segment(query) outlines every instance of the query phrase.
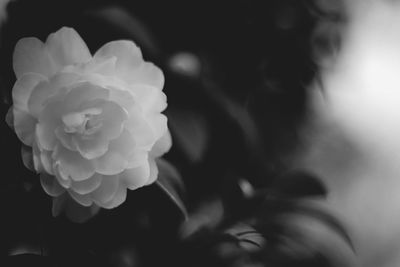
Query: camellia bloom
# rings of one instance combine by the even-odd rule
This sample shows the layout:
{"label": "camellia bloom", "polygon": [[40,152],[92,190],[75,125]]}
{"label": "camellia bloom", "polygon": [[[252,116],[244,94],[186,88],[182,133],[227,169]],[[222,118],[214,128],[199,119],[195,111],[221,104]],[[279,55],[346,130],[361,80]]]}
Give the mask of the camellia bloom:
{"label": "camellia bloom", "polygon": [[157,179],[158,171],[155,159],[168,151],[171,145],[171,138],[167,126],[167,118],[161,113],[167,106],[166,97],[162,90],[164,83],[163,72],[153,64],[143,60],[140,49],[131,41],[124,40],[109,42],[102,47],[92,56],[84,42],[74,29],[64,27],[49,36],[44,44],[36,38],[23,38],[16,45],[13,58],[13,66],[17,80],[12,90],[13,104],[13,124],[16,134],[23,143],[32,148],[32,153],[34,169],[39,173],[42,186],[47,193],[55,198],[53,205],[53,213],[58,198],[64,198],[66,193],[79,204],[88,207],[114,208],[124,202],[126,198],[127,188],[133,190],[152,183]]}

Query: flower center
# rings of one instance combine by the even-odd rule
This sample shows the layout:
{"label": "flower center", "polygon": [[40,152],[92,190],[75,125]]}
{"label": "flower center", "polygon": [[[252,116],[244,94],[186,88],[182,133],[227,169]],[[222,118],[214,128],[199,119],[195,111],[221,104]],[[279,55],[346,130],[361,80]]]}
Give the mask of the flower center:
{"label": "flower center", "polygon": [[70,133],[78,133],[86,135],[92,134],[96,132],[101,128],[102,124],[101,120],[98,115],[102,114],[102,109],[98,108],[91,108],[78,112],[72,112],[67,114],[62,117],[62,120],[64,124],[64,128],[65,132]]}

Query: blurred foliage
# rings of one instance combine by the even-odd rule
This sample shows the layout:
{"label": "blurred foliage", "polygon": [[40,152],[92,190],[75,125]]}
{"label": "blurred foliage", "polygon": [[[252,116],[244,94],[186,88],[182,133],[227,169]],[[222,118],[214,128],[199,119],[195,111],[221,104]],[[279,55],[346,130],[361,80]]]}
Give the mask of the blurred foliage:
{"label": "blurred foliage", "polygon": [[[290,154],[297,142],[297,128],[302,122],[306,106],[305,89],[317,73],[314,45],[316,24],[326,16],[314,2],[306,0],[232,1],[118,1],[96,0],[41,1],[17,0],[8,5],[8,18],[1,28],[0,71],[1,100],[0,117],[4,118],[11,103],[10,92],[15,79],[11,66],[13,49],[18,39],[28,36],[35,36],[42,39],[62,26],[72,26],[82,35],[92,52],[106,42],[117,39],[132,39],[140,46],[146,59],[152,61],[163,69],[166,79],[165,91],[168,97],[169,106],[167,110],[174,146],[164,159],[159,161],[160,179],[153,185],[129,192],[126,202],[115,210],[103,210],[86,224],[73,224],[62,215],[54,219],[51,215],[51,199],[43,192],[37,176],[25,168],[20,153],[21,144],[3,120],[0,119],[2,176],[0,187],[2,225],[0,229],[1,256],[7,264],[1,266],[22,266],[34,264],[44,266],[332,266],[335,262],[344,267],[346,262],[341,255],[335,254],[335,246],[351,251],[351,241],[345,230],[335,218],[321,208],[307,204],[303,199],[326,196],[326,190],[317,177],[299,170],[289,170]],[[329,232],[345,241],[340,243],[332,237],[314,240],[319,235],[303,229],[304,223],[295,224],[296,218],[304,218],[328,227],[323,232]]]}

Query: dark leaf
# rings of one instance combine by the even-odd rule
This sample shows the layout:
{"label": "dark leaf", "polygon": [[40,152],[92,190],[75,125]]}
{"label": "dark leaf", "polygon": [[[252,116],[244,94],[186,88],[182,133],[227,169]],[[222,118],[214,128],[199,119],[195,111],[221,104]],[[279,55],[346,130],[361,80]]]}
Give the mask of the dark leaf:
{"label": "dark leaf", "polygon": [[11,108],[9,108],[6,114],[5,119],[6,124],[12,129],[14,130],[14,125],[13,120],[14,122],[13,109]]}
{"label": "dark leaf", "polygon": [[207,126],[205,119],[199,114],[191,111],[185,110],[169,110],[168,114],[169,122],[170,127],[173,134],[174,140],[180,147],[185,155],[191,163],[196,163],[200,162],[203,158],[206,150],[209,137]]}
{"label": "dark leaf", "polygon": [[286,197],[292,197],[296,198],[300,197],[317,196],[324,196],[327,194],[327,190],[323,184],[318,178],[311,174],[303,171],[298,171],[294,172],[291,172],[276,179],[273,185],[274,189],[272,190],[275,191],[276,189],[278,195],[282,195]]}
{"label": "dark leaf", "polygon": [[260,233],[250,225],[243,223],[238,223],[226,231],[229,234],[235,237],[237,240],[240,247],[247,251],[252,252],[260,250],[265,244],[265,239],[261,233]]}
{"label": "dark leaf", "polygon": [[203,230],[215,230],[218,225],[220,224],[223,219],[224,213],[224,208],[221,200],[217,198],[210,201],[208,201],[203,204],[191,214],[186,222],[182,225],[181,230],[181,236],[183,239],[192,237]]}
{"label": "dark leaf", "polygon": [[305,216],[316,220],[323,224],[341,237],[350,247],[354,252],[355,249],[351,238],[341,221],[327,211],[322,208],[310,203],[306,203],[289,201],[277,201],[273,204],[270,203],[265,206],[265,210],[263,216],[263,218],[260,223],[263,224],[263,221],[270,220],[274,217],[278,219],[280,215],[294,215]]}
{"label": "dark leaf", "polygon": [[348,233],[346,229],[343,225],[341,221],[339,220],[334,216],[325,210],[321,208],[314,206],[310,205],[298,204],[296,207],[294,211],[298,213],[306,215],[314,218],[318,220],[327,226],[341,237],[343,238],[345,242],[349,245],[351,249],[355,252],[355,248],[351,237]]}
{"label": "dark leaf", "polygon": [[180,175],[174,166],[167,161],[163,159],[157,159],[157,164],[159,171],[158,180],[157,178],[156,184],[168,197],[176,206],[179,209],[185,221],[188,217],[187,213],[186,208],[182,200],[183,195],[184,191],[183,183]]}
{"label": "dark leaf", "polygon": [[108,6],[94,11],[90,11],[89,15],[99,18],[105,21],[116,28],[121,32],[129,37],[142,48],[146,50],[146,54],[150,54],[152,57],[156,57],[160,52],[157,46],[153,36],[150,31],[143,22],[125,9],[119,6]]}

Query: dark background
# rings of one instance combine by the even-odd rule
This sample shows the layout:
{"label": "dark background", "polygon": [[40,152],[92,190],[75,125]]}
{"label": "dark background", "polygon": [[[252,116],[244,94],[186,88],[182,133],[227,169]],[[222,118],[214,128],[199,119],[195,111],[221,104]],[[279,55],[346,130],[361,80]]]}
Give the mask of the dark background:
{"label": "dark background", "polygon": [[[331,9],[327,12],[310,0],[228,1],[74,1],[37,1],[20,0],[11,2],[7,10],[8,18],[1,28],[0,51],[1,106],[0,117],[4,118],[12,103],[10,95],[15,78],[12,69],[12,50],[21,37],[35,36],[44,41],[48,35],[63,26],[73,27],[82,36],[92,53],[108,41],[119,39],[132,39],[141,47],[145,59],[153,62],[163,70],[166,82],[164,90],[168,98],[169,107],[166,112],[175,145],[166,157],[179,171],[184,189],[183,199],[190,214],[194,213],[202,203],[221,198],[225,208],[231,206],[237,211],[243,207],[238,182],[244,179],[256,188],[274,188],[277,179],[288,175],[291,156],[298,144],[298,130],[307,115],[306,89],[317,76],[317,59],[329,50],[332,36],[328,27],[326,32],[316,32],[317,26],[322,22],[338,20]],[[2,255],[8,259],[10,252],[20,248],[43,266],[113,266],[198,265],[184,253],[191,246],[176,239],[182,222],[179,211],[154,185],[128,193],[128,201],[113,211],[103,211],[94,219],[83,225],[72,224],[64,217],[56,219],[51,218],[51,199],[41,189],[37,177],[23,166],[20,154],[20,142],[4,121],[0,119],[2,169],[0,182],[1,198],[0,218],[4,222],[0,229]],[[200,67],[193,70],[177,70],[170,62],[182,52],[188,52]],[[307,186],[292,185],[289,190],[324,191],[315,179],[305,179]],[[292,266],[274,259],[276,266]],[[316,266],[327,266],[317,257]],[[278,209],[284,209],[284,205],[279,204]],[[13,263],[19,266],[15,257]]]}

